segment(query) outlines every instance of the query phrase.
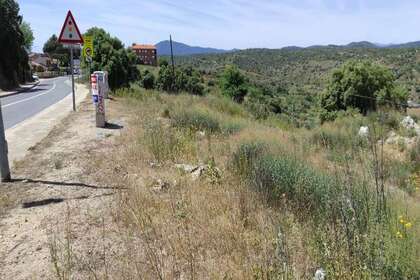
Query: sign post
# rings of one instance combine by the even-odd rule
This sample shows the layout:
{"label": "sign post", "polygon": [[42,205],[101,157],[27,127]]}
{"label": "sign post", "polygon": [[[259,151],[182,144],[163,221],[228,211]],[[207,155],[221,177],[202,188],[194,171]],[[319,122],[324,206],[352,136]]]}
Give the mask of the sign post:
{"label": "sign post", "polygon": [[5,138],[5,133],[3,120],[1,106],[1,101],[0,104],[0,182],[7,182],[11,180],[11,178],[8,159],[8,147],[7,142]]}
{"label": "sign post", "polygon": [[84,42],[83,47],[83,55],[85,59],[85,60],[88,64],[88,67],[89,73],[87,77],[90,77],[91,73],[92,63],[94,54],[93,41],[93,36],[84,36],[83,38]]}
{"label": "sign post", "polygon": [[74,78],[74,70],[73,49],[73,45],[83,44],[83,38],[80,32],[72,14],[71,11],[68,11],[65,21],[61,30],[60,35],[58,39],[59,42],[64,44],[69,45],[70,51],[70,65],[71,71],[72,89],[73,107],[73,111],[76,111],[75,95]]}

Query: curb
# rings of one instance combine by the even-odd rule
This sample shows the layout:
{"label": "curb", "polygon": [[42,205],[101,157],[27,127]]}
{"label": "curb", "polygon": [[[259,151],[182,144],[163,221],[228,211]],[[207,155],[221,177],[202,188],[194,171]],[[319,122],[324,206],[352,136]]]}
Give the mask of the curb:
{"label": "curb", "polygon": [[2,98],[11,96],[26,92],[31,90],[37,86],[38,86],[40,82],[39,79],[36,83],[31,86],[31,87],[20,90],[15,92],[2,95],[0,95],[0,99]]}

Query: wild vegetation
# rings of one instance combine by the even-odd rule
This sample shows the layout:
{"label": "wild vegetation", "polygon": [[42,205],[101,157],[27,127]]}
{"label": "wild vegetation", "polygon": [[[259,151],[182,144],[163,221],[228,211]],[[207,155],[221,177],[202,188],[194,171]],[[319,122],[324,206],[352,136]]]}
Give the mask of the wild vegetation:
{"label": "wild vegetation", "polygon": [[49,55],[53,58],[58,60],[61,66],[66,67],[70,66],[70,56],[69,49],[64,47],[64,45],[59,42],[58,41],[58,37],[54,34],[46,41],[43,47],[43,52]]}
{"label": "wild vegetation", "polygon": [[[420,276],[419,233],[419,184],[413,179],[417,172],[418,144],[401,149],[382,141],[391,130],[406,130],[399,125],[403,115],[397,112],[392,113],[378,112],[364,116],[354,111],[338,116],[334,122],[327,122],[315,129],[297,128],[286,130],[273,126],[272,120],[257,120],[245,107],[218,93],[213,92],[204,96],[165,93],[153,90],[145,90],[135,85],[130,89],[118,90],[115,94],[129,114],[130,120],[126,131],[104,158],[98,158],[107,175],[100,178],[104,184],[124,186],[110,209],[115,230],[104,232],[104,240],[110,239],[122,249],[112,249],[103,261],[103,266],[80,252],[72,251],[55,260],[58,273],[68,268],[70,277],[82,269],[89,277],[121,279],[143,278],[148,279],[311,279],[317,269],[322,268],[330,279],[416,279]],[[52,244],[56,256],[61,250],[71,250],[72,245],[62,241]],[[368,125],[372,132],[366,137],[357,135],[360,125]],[[204,167],[197,177],[182,165]]]}
{"label": "wild vegetation", "polygon": [[121,41],[117,38],[112,36],[103,29],[95,27],[88,29],[84,34],[84,36],[92,36],[95,43],[94,46],[94,53],[96,54],[93,58],[91,65],[87,64],[84,58],[82,58],[85,64],[85,69],[89,69],[88,72],[91,72],[92,69],[100,69],[103,71],[107,71],[109,75],[109,87],[114,90],[123,87],[127,87],[132,82],[136,81],[139,77],[139,73],[136,65],[137,57],[130,49],[126,49]]}
{"label": "wild vegetation", "polygon": [[403,83],[412,92],[420,92],[417,86],[420,57],[416,48],[389,49],[370,48],[313,47],[315,48],[300,49],[288,48],[276,50],[262,49],[252,49],[222,54],[202,55],[175,57],[177,64],[192,66],[207,74],[217,74],[228,64],[235,65],[240,69],[248,74],[252,81],[261,85],[268,85],[274,88],[280,86],[286,89],[297,87],[306,91],[311,94],[316,94],[323,90],[329,78],[331,71],[337,68],[347,61],[352,60],[364,60],[368,59],[386,66],[395,74],[399,82]]}
{"label": "wild vegetation", "polygon": [[22,22],[22,17],[19,13],[19,5],[13,0],[1,0],[0,3],[0,55],[0,89],[7,89],[15,87],[20,83],[23,83],[32,79],[28,62],[28,54],[26,48],[31,46],[33,39],[29,38],[30,33],[28,28],[28,25]]}
{"label": "wild vegetation", "polygon": [[[101,158],[92,158],[95,164],[108,171],[106,176],[95,178],[104,185],[121,186],[108,210],[113,230],[103,232],[101,248],[90,248],[88,253],[72,251],[71,224],[66,228],[65,240],[54,239],[50,241],[51,260],[58,279],[69,279],[80,274],[97,279],[311,279],[317,270],[325,271],[328,279],[420,279],[420,195],[420,142],[415,128],[404,125],[406,100],[417,98],[418,57],[416,49],[347,49],[331,47],[301,50],[250,50],[225,54],[177,58],[178,64],[174,67],[162,59],[157,68],[137,65],[135,54],[103,29],[91,28],[85,33],[94,37],[96,54],[89,70],[102,69],[109,72],[109,80],[113,95],[124,104],[129,117],[126,130]],[[46,45],[50,51],[60,56],[61,47],[53,36]],[[408,112],[416,122],[420,116],[418,111]],[[8,198],[0,203],[8,206]],[[92,257],[101,254],[100,261]],[[361,134],[360,127],[368,128]]]}

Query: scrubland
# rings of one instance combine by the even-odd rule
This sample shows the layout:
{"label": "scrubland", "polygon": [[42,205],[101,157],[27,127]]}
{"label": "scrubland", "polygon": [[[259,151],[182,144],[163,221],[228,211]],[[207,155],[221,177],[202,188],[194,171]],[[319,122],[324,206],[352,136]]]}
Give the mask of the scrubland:
{"label": "scrubland", "polygon": [[[420,277],[419,178],[420,142],[387,144],[385,140],[391,130],[403,135],[413,134],[400,126],[401,113],[390,111],[380,111],[365,117],[351,111],[330,122],[312,129],[286,127],[280,119],[256,120],[242,106],[214,93],[203,97],[182,94],[174,95],[141,89],[116,91],[117,100],[122,103],[130,120],[116,144],[99,163],[107,170],[107,175],[99,179],[106,183],[116,182],[125,189],[119,192],[109,210],[114,230],[103,233],[118,246],[115,254],[94,269],[90,268],[88,274],[97,278],[132,279],[312,279],[315,271],[322,268],[330,279],[416,279]],[[193,169],[204,167],[198,176],[192,176],[193,170],[179,168],[179,164],[189,165]],[[363,137],[358,135],[360,126],[370,126],[369,136]],[[56,267],[58,272],[67,267],[78,268],[75,260],[73,266],[63,265],[58,259]],[[80,255],[74,259],[79,260],[88,257]],[[69,250],[64,246],[55,250]]]}

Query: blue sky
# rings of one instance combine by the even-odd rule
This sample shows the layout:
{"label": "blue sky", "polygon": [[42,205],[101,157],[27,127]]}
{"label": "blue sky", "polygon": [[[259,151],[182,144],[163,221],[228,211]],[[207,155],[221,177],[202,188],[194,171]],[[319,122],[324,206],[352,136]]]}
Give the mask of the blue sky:
{"label": "blue sky", "polygon": [[397,43],[420,40],[420,0],[252,0],[178,0],[174,1],[164,0],[128,0],[124,1],[110,0],[18,0],[24,20],[30,22],[35,34],[34,51],[40,51],[45,41],[53,34],[59,33],[67,11],[72,11],[82,32],[93,26],[101,27],[118,37],[127,45],[133,42],[144,43],[155,43],[168,38],[172,33],[174,40],[188,44],[229,49],[234,48],[250,48],[259,47],[278,48],[291,45],[306,46],[318,44],[344,44],[349,42],[366,40],[382,43]]}

